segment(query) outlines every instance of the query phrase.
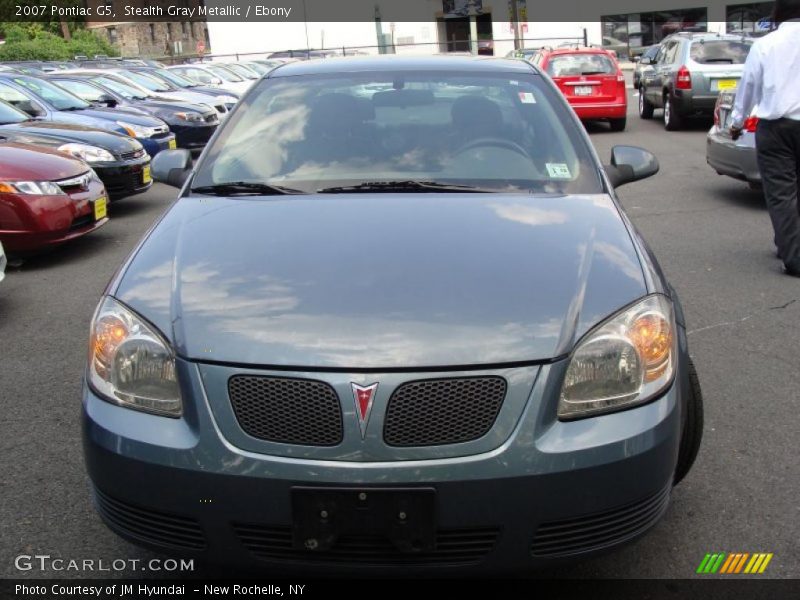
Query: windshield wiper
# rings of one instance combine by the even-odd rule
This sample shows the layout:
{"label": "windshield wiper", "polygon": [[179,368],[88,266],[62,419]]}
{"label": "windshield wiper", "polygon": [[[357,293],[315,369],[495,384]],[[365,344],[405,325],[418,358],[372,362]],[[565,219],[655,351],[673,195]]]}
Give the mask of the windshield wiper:
{"label": "windshield wiper", "polygon": [[316,193],[336,193],[401,192],[455,192],[478,193],[493,193],[498,191],[466,185],[451,184],[432,181],[424,181],[409,180],[405,181],[389,181],[367,182],[350,186],[343,186],[318,189]]}
{"label": "windshield wiper", "polygon": [[191,191],[197,193],[223,196],[246,195],[270,195],[293,194],[306,194],[304,191],[278,185],[264,183],[248,182],[241,181],[239,182],[228,182],[192,188]]}

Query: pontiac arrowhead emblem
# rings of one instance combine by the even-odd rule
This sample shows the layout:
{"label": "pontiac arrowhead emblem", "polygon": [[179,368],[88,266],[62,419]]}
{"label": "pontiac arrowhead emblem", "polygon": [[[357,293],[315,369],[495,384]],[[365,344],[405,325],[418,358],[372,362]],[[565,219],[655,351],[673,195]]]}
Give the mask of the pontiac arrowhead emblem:
{"label": "pontiac arrowhead emblem", "polygon": [[358,420],[362,439],[365,439],[366,431],[372,408],[374,398],[379,384],[375,383],[367,386],[362,386],[351,382],[352,389],[355,403],[356,413]]}

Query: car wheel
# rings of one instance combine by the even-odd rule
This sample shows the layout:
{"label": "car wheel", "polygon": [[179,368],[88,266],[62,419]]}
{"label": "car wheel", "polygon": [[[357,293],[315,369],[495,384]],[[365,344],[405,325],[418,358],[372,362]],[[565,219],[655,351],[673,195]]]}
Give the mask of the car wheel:
{"label": "car wheel", "polygon": [[700,447],[703,433],[704,416],[702,392],[697,373],[693,361],[689,357],[688,362],[689,394],[685,407],[686,413],[682,429],[678,458],[673,480],[673,485],[677,485],[690,471],[694,463]]}
{"label": "car wheel", "polygon": [[611,119],[609,120],[611,131],[616,132],[621,132],[625,130],[627,118],[622,118],[620,119]]}
{"label": "car wheel", "polygon": [[676,131],[682,128],[682,119],[680,115],[676,110],[674,106],[673,101],[668,95],[664,100],[664,122],[666,130],[671,131]]}
{"label": "car wheel", "polygon": [[648,120],[653,118],[654,106],[650,101],[646,99],[645,94],[645,90],[643,86],[639,90],[639,114],[640,118]]}

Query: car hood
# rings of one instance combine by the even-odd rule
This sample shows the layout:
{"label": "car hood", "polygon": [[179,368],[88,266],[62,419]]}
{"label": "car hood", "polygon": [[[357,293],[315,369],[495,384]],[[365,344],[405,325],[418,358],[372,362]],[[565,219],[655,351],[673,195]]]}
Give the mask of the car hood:
{"label": "car hood", "polygon": [[[193,110],[201,110],[196,105],[201,104],[205,104],[205,106],[211,106],[215,99],[211,96],[190,91],[170,91],[166,92],[154,92],[153,100],[172,100],[186,104],[187,103],[195,105]],[[204,112],[208,111],[200,111]]]}
{"label": "car hood", "polygon": [[0,181],[51,181],[74,177],[88,171],[88,166],[79,160],[49,149],[11,141],[0,143]]}
{"label": "car hood", "polygon": [[155,127],[164,125],[163,121],[154,117],[114,108],[93,107],[75,111],[60,111],[55,114],[54,121],[74,123],[104,129],[120,129],[115,121],[121,120],[138,125],[150,127]]}
{"label": "car hood", "polygon": [[642,269],[629,232],[608,195],[554,196],[483,194],[357,194],[223,198],[202,196],[179,199],[142,246],[110,292],[157,326],[173,343],[179,355],[194,360],[310,368],[375,369],[410,367],[442,367],[535,361],[566,355],[579,337],[609,315],[647,293]]}
{"label": "car hood", "polygon": [[67,143],[81,143],[101,147],[117,155],[133,152],[140,148],[140,144],[129,137],[105,130],[97,129],[74,124],[44,121],[31,121],[0,126],[0,135],[16,141],[46,146],[57,147]]}
{"label": "car hood", "polygon": [[[196,104],[183,100],[168,98],[154,97],[144,101],[137,102],[134,106],[153,112],[164,112],[165,116],[169,116],[169,113],[192,111],[199,111],[204,113],[208,112],[208,109],[202,109]],[[210,106],[207,104],[215,99],[212,98],[206,98],[206,106]]]}

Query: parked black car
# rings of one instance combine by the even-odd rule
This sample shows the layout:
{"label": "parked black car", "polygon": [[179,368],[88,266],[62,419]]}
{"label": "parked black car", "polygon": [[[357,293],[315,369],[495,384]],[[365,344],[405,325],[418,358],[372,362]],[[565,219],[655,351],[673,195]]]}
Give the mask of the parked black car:
{"label": "parked black car", "polygon": [[0,137],[19,142],[52,148],[84,160],[93,168],[105,186],[111,200],[118,199],[147,191],[151,187],[150,158],[138,141],[126,136],[107,131],[74,124],[35,120],[6,102],[0,101]]}
{"label": "parked black car", "polygon": [[187,115],[197,114],[197,106],[186,102],[154,96],[127,84],[112,76],[89,74],[56,74],[47,78],[83,100],[93,104],[139,112],[156,117],[164,121],[176,136],[176,146],[191,149],[197,147],[200,142],[204,145],[217,128],[197,125],[195,121],[187,120]]}

